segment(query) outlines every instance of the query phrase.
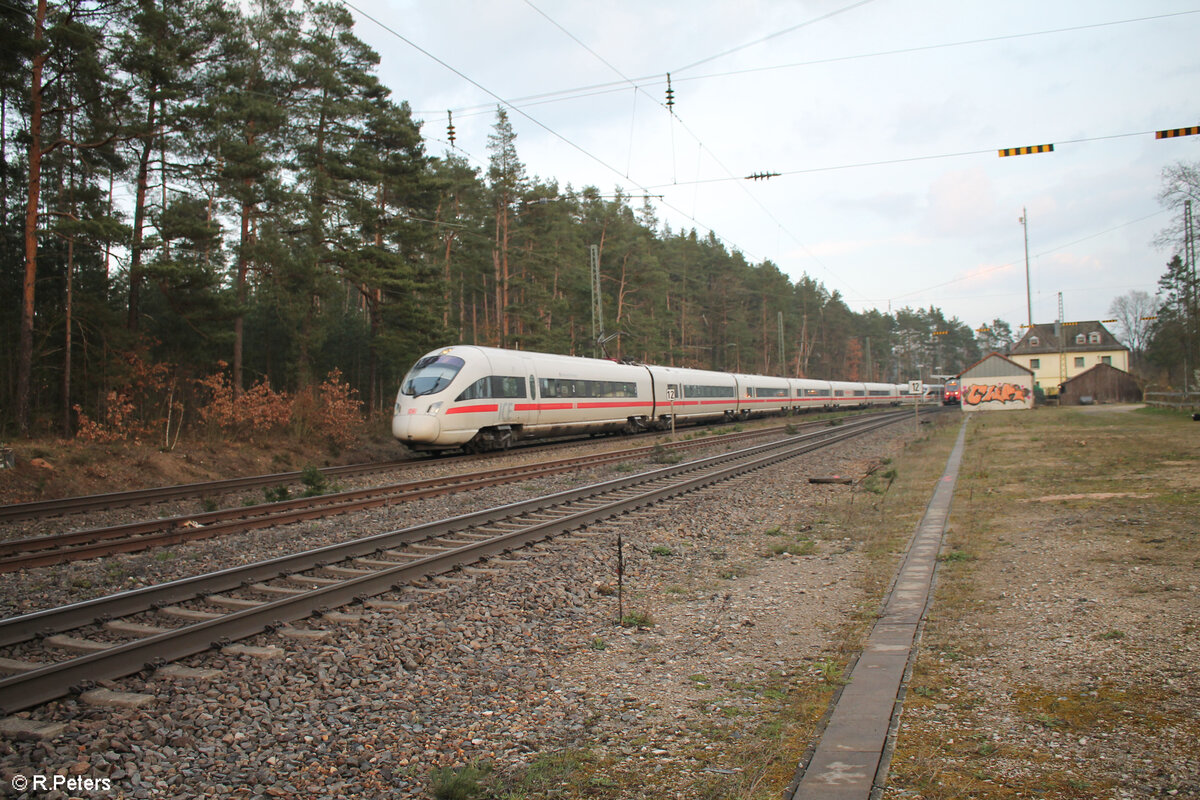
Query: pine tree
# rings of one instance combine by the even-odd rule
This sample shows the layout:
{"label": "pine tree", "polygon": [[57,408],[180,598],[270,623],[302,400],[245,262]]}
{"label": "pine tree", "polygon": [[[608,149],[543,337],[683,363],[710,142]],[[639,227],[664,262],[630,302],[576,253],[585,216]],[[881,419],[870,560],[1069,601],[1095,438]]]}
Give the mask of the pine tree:
{"label": "pine tree", "polygon": [[[438,265],[431,255],[436,250],[435,229],[431,222],[437,197],[418,128],[406,104],[394,105],[381,89],[370,101],[365,133],[354,146],[352,161],[357,171],[358,200],[348,211],[349,226],[335,257],[341,271],[358,296],[358,307],[368,323],[366,383],[369,407],[375,408],[383,395],[380,371],[381,354],[386,364],[413,360],[423,348],[424,342],[413,340],[413,330],[433,337],[444,323],[438,318],[439,300],[445,301],[438,283]],[[399,379],[393,370],[386,377]]]}
{"label": "pine tree", "polygon": [[[129,100],[139,120],[127,127],[126,134],[133,145],[136,166],[132,238],[129,246],[128,327],[135,331],[139,326],[143,267],[146,251],[146,227],[152,207],[150,198],[152,158],[159,154],[159,196],[158,213],[165,213],[169,181],[166,153],[178,147],[174,142],[183,126],[184,104],[198,93],[194,73],[200,55],[210,46],[214,32],[208,28],[214,16],[209,12],[191,1],[135,0],[129,26],[117,40],[120,64],[129,84]],[[165,244],[160,231],[159,242]]]}
{"label": "pine tree", "polygon": [[251,282],[257,272],[269,277],[274,257],[286,249],[272,234],[284,227],[277,222],[287,211],[292,199],[283,179],[283,165],[289,157],[285,146],[291,96],[297,91],[291,58],[299,35],[299,19],[282,0],[259,0],[247,17],[231,11],[224,18],[224,31],[212,69],[206,77],[206,100],[201,109],[200,149],[204,152],[217,195],[230,206],[236,222],[237,236],[231,268],[233,290],[232,385],[236,397],[244,387],[246,315],[249,308]]}
{"label": "pine tree", "polygon": [[[24,87],[29,104],[23,106],[27,177],[23,234],[23,265],[15,395],[16,423],[21,432],[29,432],[34,389],[33,370],[36,286],[43,271],[62,279],[66,262],[39,266],[40,239],[47,231],[44,209],[59,206],[62,198],[43,194],[44,170],[68,174],[67,162],[81,150],[109,150],[118,137],[113,111],[121,105],[120,84],[109,79],[111,68],[104,42],[104,28],[112,23],[113,8],[85,9],[71,3],[50,8],[46,0],[37,0],[32,26],[14,31],[15,50],[27,58],[28,74]],[[71,215],[68,185],[66,209],[57,208],[55,213]],[[61,185],[49,184],[61,192]]]}
{"label": "pine tree", "polygon": [[504,107],[498,107],[493,132],[488,139],[489,160],[488,179],[494,207],[494,246],[492,255],[495,322],[495,343],[502,347],[507,346],[510,332],[510,246],[518,215],[518,204],[526,184],[525,167],[518,158],[515,144],[516,136]]}
{"label": "pine tree", "polygon": [[324,305],[341,292],[336,267],[347,241],[350,211],[357,197],[355,182],[358,177],[352,154],[356,141],[365,134],[371,98],[383,91],[371,71],[377,66],[379,56],[352,34],[353,20],[346,7],[325,2],[306,6],[306,23],[298,44],[296,72],[300,88],[294,108],[291,133],[296,159],[304,228],[295,239],[296,258],[289,261],[280,286],[283,314],[294,332],[296,378],[301,388],[314,382],[314,360],[326,337],[320,319]]}

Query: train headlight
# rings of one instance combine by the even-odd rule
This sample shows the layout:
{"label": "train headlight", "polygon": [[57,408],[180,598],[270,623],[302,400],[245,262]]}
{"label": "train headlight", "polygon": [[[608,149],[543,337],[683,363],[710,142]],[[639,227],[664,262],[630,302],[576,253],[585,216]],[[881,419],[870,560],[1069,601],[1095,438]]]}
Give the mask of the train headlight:
{"label": "train headlight", "polygon": [[443,404],[441,401],[432,404],[428,407],[426,413],[433,414],[440,410]]}

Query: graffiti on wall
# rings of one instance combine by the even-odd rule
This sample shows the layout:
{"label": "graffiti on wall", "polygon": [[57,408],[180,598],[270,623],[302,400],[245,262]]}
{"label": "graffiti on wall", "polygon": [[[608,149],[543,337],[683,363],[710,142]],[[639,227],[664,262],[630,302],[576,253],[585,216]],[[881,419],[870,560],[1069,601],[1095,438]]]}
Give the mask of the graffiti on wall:
{"label": "graffiti on wall", "polygon": [[1009,383],[988,384],[976,384],[966,387],[962,394],[962,401],[965,406],[976,406],[984,403],[993,402],[1004,404],[1025,404],[1032,391],[1025,386]]}

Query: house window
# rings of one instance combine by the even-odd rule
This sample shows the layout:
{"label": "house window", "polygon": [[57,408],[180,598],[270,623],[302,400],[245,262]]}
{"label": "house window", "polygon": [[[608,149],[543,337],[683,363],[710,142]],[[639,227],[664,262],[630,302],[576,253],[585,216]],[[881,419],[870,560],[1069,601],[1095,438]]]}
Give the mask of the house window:
{"label": "house window", "polygon": [[1085,362],[1084,357],[1074,357],[1074,367],[1083,367]]}
{"label": "house window", "polygon": [[1076,335],[1075,339],[1075,343],[1081,345],[1085,343],[1086,339],[1084,334],[1081,333]]}
{"label": "house window", "polygon": [[1099,344],[1101,341],[1101,337],[1099,332],[1092,332],[1088,334],[1088,344]]}
{"label": "house window", "polygon": [[1112,362],[1112,356],[1101,356],[1101,363],[1111,366]]}
{"label": "house window", "polygon": [[1040,369],[1040,359],[1035,358],[1030,360],[1030,367],[1033,369]]}
{"label": "house window", "polygon": [[1031,336],[1029,340],[1029,344],[1031,347],[1035,347],[1039,346],[1040,342],[1039,338],[1035,336]]}

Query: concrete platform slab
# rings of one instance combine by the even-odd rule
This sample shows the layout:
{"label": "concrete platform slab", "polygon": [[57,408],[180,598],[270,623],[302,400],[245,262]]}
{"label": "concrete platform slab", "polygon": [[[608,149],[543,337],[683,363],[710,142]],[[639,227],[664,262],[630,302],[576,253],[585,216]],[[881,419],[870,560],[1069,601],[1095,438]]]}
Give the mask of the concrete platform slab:
{"label": "concrete platform slab", "polygon": [[833,710],[821,739],[807,765],[800,768],[791,800],[868,800],[876,786],[884,781],[888,765],[882,760],[906,670],[915,645],[918,627],[929,604],[931,588],[965,442],[966,424],[964,420],[944,471],[900,567],[893,588]]}

